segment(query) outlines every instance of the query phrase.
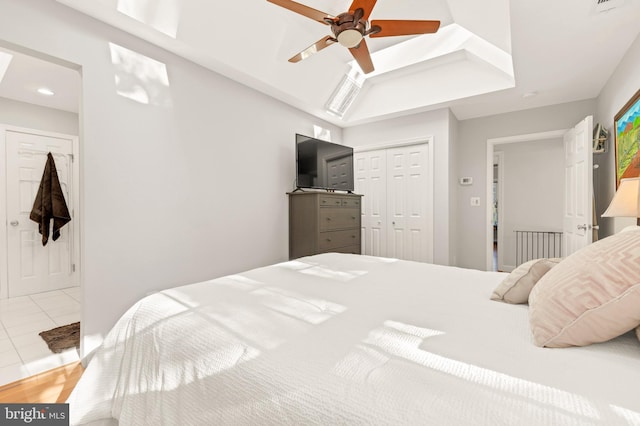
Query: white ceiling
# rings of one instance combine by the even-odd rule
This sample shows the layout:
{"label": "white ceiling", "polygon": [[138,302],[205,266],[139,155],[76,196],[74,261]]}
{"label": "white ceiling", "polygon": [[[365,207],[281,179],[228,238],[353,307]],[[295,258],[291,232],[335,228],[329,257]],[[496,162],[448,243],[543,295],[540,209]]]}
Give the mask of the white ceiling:
{"label": "white ceiling", "polygon": [[[79,73],[75,70],[24,54],[0,47],[0,97],[11,99],[65,111],[77,113],[79,108],[80,78]],[[53,96],[42,95],[36,91],[40,88],[47,88],[54,92]],[[6,69],[2,65],[8,58],[8,63],[3,79],[3,70]]]}
{"label": "white ceiling", "polygon": [[[640,0],[608,0],[599,6],[596,0],[519,0],[378,0],[370,19],[436,19],[442,21],[441,29],[434,35],[366,39],[377,71],[369,75],[354,103],[341,119],[326,113],[325,104],[351,67],[353,57],[342,46],[334,45],[297,64],[288,63],[287,59],[330,33],[329,27],[262,0],[204,1],[200,0],[56,0],[61,3],[121,29],[319,117],[343,127],[448,106],[460,120],[511,111],[596,97],[639,32]],[[8,78],[14,74],[30,76],[30,65],[14,58],[0,87],[0,96],[20,99],[17,94],[6,92],[8,84],[12,89],[29,86]],[[298,0],[302,4],[336,15],[347,10],[351,0]]]}

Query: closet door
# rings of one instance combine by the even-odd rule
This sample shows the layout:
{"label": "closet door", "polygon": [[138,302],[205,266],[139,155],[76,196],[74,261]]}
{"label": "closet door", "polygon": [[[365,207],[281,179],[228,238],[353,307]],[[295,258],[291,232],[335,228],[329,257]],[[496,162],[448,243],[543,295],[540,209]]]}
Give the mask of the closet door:
{"label": "closet door", "polygon": [[362,253],[375,256],[386,256],[387,251],[386,244],[386,208],[387,204],[386,189],[386,150],[381,150],[356,153],[354,157],[355,175],[355,193],[365,195],[362,199],[362,218],[361,223],[362,229],[361,233]]}
{"label": "closet door", "polygon": [[427,144],[421,144],[397,148],[387,149],[387,210],[388,214],[387,251],[387,256],[401,259],[428,262],[432,262],[432,236],[429,229],[431,197],[429,193],[430,177],[428,171]]}
{"label": "closet door", "polygon": [[420,144],[372,151],[357,152],[354,159],[355,165],[355,192],[364,195],[362,201],[362,244],[363,254],[427,262],[433,262],[432,216],[432,180],[429,168],[428,145]]}

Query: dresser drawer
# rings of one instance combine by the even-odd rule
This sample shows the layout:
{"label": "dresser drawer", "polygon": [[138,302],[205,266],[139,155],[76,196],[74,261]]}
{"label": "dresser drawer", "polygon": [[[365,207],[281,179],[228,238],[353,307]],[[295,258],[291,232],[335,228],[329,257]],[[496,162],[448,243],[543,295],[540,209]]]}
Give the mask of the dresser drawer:
{"label": "dresser drawer", "polygon": [[359,230],[360,226],[360,216],[361,214],[360,209],[348,208],[322,208],[319,213],[320,224],[319,225],[320,231],[324,231],[341,229],[356,228]]}
{"label": "dresser drawer", "polygon": [[360,208],[360,205],[361,201],[359,197],[348,197],[350,198],[345,198],[341,199],[341,206],[343,207],[347,207]]}
{"label": "dresser drawer", "polygon": [[347,246],[360,245],[360,229],[355,228],[351,230],[333,231],[320,233],[318,245],[321,251],[327,251],[336,248]]}
{"label": "dresser drawer", "polygon": [[338,207],[342,206],[342,201],[341,197],[332,196],[326,195],[328,196],[320,196],[319,199],[319,203],[320,207]]}

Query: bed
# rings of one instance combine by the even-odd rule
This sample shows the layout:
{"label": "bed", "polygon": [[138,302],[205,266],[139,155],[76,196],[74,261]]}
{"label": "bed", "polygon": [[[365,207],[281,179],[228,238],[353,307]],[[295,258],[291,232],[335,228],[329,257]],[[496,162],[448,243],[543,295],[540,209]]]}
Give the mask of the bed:
{"label": "bed", "polygon": [[174,425],[339,425],[546,425],[640,425],[640,342],[632,332],[603,343],[559,349],[541,348],[533,344],[526,305],[513,305],[489,300],[493,290],[507,274],[356,255],[329,253],[306,257],[200,283],[165,290],[142,299],[128,310],[106,337],[70,397],[71,424]]}

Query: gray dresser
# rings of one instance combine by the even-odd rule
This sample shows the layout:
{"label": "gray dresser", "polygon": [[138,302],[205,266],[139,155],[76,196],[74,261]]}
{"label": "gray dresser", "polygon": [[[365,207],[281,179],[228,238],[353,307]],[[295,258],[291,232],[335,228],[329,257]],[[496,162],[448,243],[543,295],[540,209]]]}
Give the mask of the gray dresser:
{"label": "gray dresser", "polygon": [[289,201],[289,258],[293,259],[304,256],[327,252],[361,253],[361,195],[354,194],[310,191],[308,192],[300,191],[288,193]]}

